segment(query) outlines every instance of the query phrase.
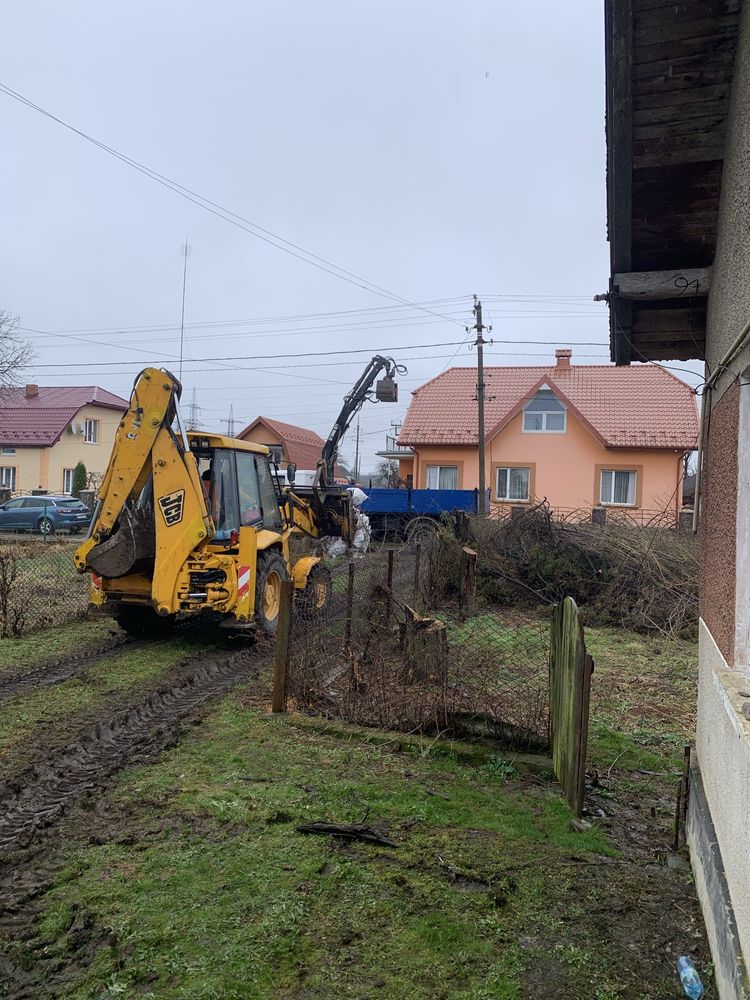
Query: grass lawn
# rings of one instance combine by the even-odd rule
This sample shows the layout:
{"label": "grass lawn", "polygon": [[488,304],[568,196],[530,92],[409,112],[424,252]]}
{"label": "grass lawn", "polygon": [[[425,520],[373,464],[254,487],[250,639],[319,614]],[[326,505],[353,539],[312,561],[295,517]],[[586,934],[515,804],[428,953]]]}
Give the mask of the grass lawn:
{"label": "grass lawn", "polygon": [[[503,754],[487,745],[465,744],[371,730],[294,715],[271,717],[265,711],[267,676],[226,698],[155,763],[121,773],[95,801],[72,809],[63,821],[55,883],[41,899],[34,934],[23,941],[0,937],[0,950],[26,969],[38,1000],[220,1000],[326,1000],[339,997],[438,1000],[666,1000],[680,995],[673,965],[677,954],[693,953],[713,999],[707,949],[688,868],[665,866],[676,770],[693,723],[696,648],[609,629],[586,631],[596,663],[592,697],[591,764],[596,786],[588,796],[594,828],[579,834],[544,760]],[[168,665],[161,657],[175,653],[172,642],[109,660],[91,680],[97,698],[132,677],[134,689]],[[395,848],[302,834],[297,825],[316,820],[366,822],[397,841]],[[64,683],[53,697],[61,715],[70,696]],[[24,703],[43,717],[44,699]]]}
{"label": "grass lawn", "polygon": [[[114,997],[205,998],[378,996],[383,997],[518,998],[529,970],[552,959],[567,990],[546,996],[589,996],[604,1000],[617,996],[605,935],[588,941],[561,923],[578,861],[615,864],[618,853],[598,831],[571,833],[569,812],[549,779],[521,777],[512,765],[491,754],[480,763],[475,749],[404,738],[374,743],[366,731],[325,728],[244,708],[235,696],[157,765],[133,771],[119,781],[87,826],[96,844],[72,850],[68,867],[47,899],[37,948],[70,964],[65,996],[73,999]],[[313,820],[359,821],[364,818],[388,831],[400,846],[348,845],[295,831],[298,823]],[[71,927],[78,933],[83,920],[97,943],[90,966],[77,969],[70,953]],[[65,836],[76,836],[75,822]]]}

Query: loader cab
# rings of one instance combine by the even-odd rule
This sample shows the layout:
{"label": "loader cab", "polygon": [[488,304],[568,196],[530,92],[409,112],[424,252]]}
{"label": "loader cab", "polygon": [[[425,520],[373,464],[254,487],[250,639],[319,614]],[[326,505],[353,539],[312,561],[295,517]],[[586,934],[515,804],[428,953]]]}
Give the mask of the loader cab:
{"label": "loader cab", "polygon": [[230,545],[242,526],[277,531],[281,530],[282,522],[276,490],[273,482],[268,451],[263,447],[213,435],[207,436],[190,434],[190,449],[195,457],[208,504],[216,529],[215,542]]}

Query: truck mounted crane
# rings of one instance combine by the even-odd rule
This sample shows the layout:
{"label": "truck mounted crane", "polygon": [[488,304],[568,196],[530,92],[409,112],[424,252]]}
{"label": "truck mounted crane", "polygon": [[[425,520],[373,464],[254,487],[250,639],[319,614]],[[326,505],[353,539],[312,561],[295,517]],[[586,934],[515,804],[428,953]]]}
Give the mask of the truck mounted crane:
{"label": "truck mounted crane", "polygon": [[[216,434],[185,430],[179,411],[180,382],[165,369],[147,368],[136,378],[128,409],[119,425],[108,467],[101,485],[88,536],[73,555],[77,571],[91,573],[91,603],[112,614],[130,634],[144,635],[166,631],[178,616],[213,613],[224,626],[240,630],[256,626],[274,633],[281,601],[281,581],[292,580],[297,597],[312,611],[322,611],[331,596],[331,577],[319,556],[305,555],[292,562],[289,542],[293,536],[352,538],[353,516],[349,492],[333,483],[333,470],[339,444],[354,415],[368,398],[379,373],[386,372],[375,391],[377,400],[394,401],[398,398],[394,374],[404,370],[391,359],[375,356],[348,396],[323,450],[313,486],[306,489],[279,488],[267,447]],[[293,483],[295,467],[288,466],[288,477]]]}

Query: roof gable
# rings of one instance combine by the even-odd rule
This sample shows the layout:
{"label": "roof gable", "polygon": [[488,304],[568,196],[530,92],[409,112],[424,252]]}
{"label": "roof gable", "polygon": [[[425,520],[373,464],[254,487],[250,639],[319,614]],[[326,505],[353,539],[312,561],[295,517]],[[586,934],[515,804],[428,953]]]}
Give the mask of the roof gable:
{"label": "roof gable", "polygon": [[25,387],[11,388],[0,391],[0,443],[22,447],[51,447],[59,440],[65,429],[84,407],[90,405],[125,412],[129,402],[98,386],[48,387],[40,386],[36,395],[27,396]]}
{"label": "roof gable", "polygon": [[[657,365],[620,368],[610,365],[574,365],[568,366],[486,367],[487,396],[485,424],[488,429],[487,439],[494,437],[514,418],[542,385],[548,385],[602,444],[614,448],[663,448],[689,450],[695,447],[698,429],[695,395],[691,387]],[[414,446],[432,444],[477,446],[478,441],[476,393],[476,368],[451,368],[415,391],[399,436],[399,444]]]}
{"label": "roof gable", "polygon": [[268,443],[280,443],[283,447],[286,461],[295,463],[301,469],[312,469],[316,468],[324,443],[323,439],[314,431],[262,416],[258,416],[237,436],[241,439],[246,439],[247,435],[260,426],[276,436],[276,441]]}

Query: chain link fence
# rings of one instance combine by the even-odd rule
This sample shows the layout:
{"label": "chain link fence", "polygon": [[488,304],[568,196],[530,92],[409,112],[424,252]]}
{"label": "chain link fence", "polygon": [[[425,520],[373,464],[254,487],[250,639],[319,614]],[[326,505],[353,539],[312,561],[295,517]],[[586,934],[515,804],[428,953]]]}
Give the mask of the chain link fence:
{"label": "chain link fence", "polygon": [[84,615],[87,611],[89,578],[78,574],[74,568],[72,558],[77,543],[67,539],[22,538],[4,538],[0,535],[0,638],[16,637],[35,628],[58,625]]}
{"label": "chain link fence", "polygon": [[499,608],[474,593],[462,546],[452,538],[442,537],[374,552],[334,568],[332,600],[320,613],[302,601],[295,601],[287,676],[288,704],[296,710],[389,729],[492,738],[521,751],[545,750],[548,740],[548,677],[549,619],[532,609]]}

